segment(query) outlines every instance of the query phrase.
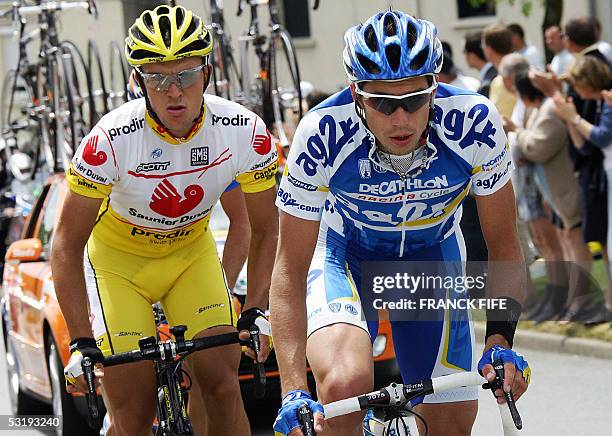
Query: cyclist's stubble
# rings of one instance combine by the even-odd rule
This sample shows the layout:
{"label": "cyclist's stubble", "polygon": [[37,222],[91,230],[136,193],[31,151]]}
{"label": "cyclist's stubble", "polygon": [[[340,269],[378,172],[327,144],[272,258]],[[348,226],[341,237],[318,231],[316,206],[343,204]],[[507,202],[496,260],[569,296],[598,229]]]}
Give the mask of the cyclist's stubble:
{"label": "cyclist's stubble", "polygon": [[[204,70],[199,80],[193,85],[183,89],[174,84],[166,91],[157,91],[147,86],[147,92],[151,106],[163,124],[174,137],[181,138],[187,136],[192,129],[195,121],[200,114],[203,102],[203,90],[205,79],[209,73],[210,66]],[[196,67],[202,63],[201,57],[193,57],[184,59],[143,66],[143,72],[150,73],[175,74],[184,70]]]}
{"label": "cyclist's stubble", "polygon": [[[429,120],[429,104],[425,104],[414,113],[410,113],[399,107],[392,114],[387,116],[360,102],[365,111],[365,115],[369,129],[377,139],[378,146],[388,153],[395,155],[405,155],[415,150],[419,147],[420,138]],[[401,95],[427,88],[429,84],[426,77],[416,77],[396,82],[375,81],[367,82],[362,85],[363,90],[371,93],[393,95]]]}

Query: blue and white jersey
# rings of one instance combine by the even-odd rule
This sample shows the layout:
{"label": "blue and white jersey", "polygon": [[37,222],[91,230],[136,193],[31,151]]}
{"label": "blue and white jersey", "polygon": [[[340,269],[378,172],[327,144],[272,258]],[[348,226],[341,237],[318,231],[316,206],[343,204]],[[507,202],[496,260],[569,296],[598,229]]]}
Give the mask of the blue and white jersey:
{"label": "blue and white jersey", "polygon": [[[346,240],[348,244],[389,259],[405,257],[422,249],[438,244],[457,230],[461,216],[461,202],[471,190],[476,195],[490,195],[509,182],[513,166],[500,116],[491,102],[481,95],[441,83],[436,91],[434,124],[427,141],[428,157],[423,170],[418,176],[404,178],[380,165],[373,150],[374,138],[356,113],[350,89],[345,89],[331,97],[305,116],[295,134],[276,201],[277,206],[286,213],[308,220],[321,220],[322,234],[329,228]],[[423,161],[416,159],[410,173],[414,174]]]}

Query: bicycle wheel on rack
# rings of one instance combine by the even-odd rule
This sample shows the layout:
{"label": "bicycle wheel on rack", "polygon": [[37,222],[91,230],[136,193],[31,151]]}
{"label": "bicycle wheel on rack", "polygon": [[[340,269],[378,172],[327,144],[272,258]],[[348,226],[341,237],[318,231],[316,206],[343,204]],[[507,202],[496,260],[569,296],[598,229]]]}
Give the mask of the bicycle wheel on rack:
{"label": "bicycle wheel on rack", "polygon": [[108,92],[107,88],[99,50],[97,44],[92,40],[88,40],[87,59],[87,64],[92,84],[92,92],[94,100],[94,106],[96,115],[94,120],[91,122],[95,125],[100,118],[109,111],[108,100]]}
{"label": "bicycle wheel on rack", "polygon": [[78,104],[77,109],[79,120],[83,124],[79,126],[84,137],[94,126],[93,122],[97,117],[93,92],[91,76],[85,58],[75,44],[71,41],[65,41],[61,43],[62,52],[70,55],[70,67],[69,72],[71,75],[75,93],[75,99]]}
{"label": "bicycle wheel on rack", "polygon": [[11,174],[18,180],[23,181],[33,178],[36,171],[42,138],[40,131],[40,126],[32,116],[33,109],[38,104],[35,92],[26,79],[14,70],[10,70],[6,75],[2,84],[0,114],[0,131],[3,144],[7,167]]}
{"label": "bicycle wheel on rack", "polygon": [[212,57],[213,71],[213,79],[212,81],[216,95],[231,100],[240,94],[241,88],[240,72],[232,54],[231,48],[228,44],[226,39],[223,35],[219,35],[215,33]]}
{"label": "bicycle wheel on rack", "polygon": [[110,73],[109,96],[109,105],[111,109],[115,108],[128,101],[127,88],[129,77],[128,69],[124,59],[123,53],[120,47],[116,41],[111,41],[110,50]]}
{"label": "bicycle wheel on rack", "polygon": [[53,87],[51,91],[53,105],[52,109],[55,116],[55,129],[53,133],[55,136],[55,165],[52,170],[55,172],[62,172],[66,170],[71,160],[74,153],[85,133],[82,127],[84,123],[80,118],[77,108],[78,104],[78,98],[76,94],[71,71],[72,60],[71,55],[58,52],[55,58]]}
{"label": "bicycle wheel on rack", "polygon": [[299,70],[296,53],[290,36],[282,27],[272,35],[268,51],[268,57],[269,78],[266,93],[270,101],[271,105],[274,132],[283,147],[289,146],[296,127],[303,114]]}

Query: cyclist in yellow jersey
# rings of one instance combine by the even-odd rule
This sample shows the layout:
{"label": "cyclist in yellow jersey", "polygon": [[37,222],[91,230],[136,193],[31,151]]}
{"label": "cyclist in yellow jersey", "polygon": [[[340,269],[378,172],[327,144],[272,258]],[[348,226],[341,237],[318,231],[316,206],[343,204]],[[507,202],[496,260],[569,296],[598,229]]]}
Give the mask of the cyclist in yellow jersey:
{"label": "cyclist in yellow jersey", "polygon": [[[128,61],[135,69],[146,98],[131,101],[103,117],[80,145],[66,175],[70,186],[55,237],[51,261],[56,292],[70,332],[72,356],[65,370],[70,390],[85,390],[80,362],[85,355],[99,362],[104,355],[127,351],[138,347],[138,339],[155,333],[151,303],[161,301],[171,325],[184,324],[188,326],[187,338],[207,336],[239,330],[257,320],[259,326],[268,300],[270,275],[275,255],[277,232],[277,213],[274,205],[277,156],[270,135],[261,119],[240,105],[203,93],[212,73],[208,60],[213,40],[199,17],[182,7],[159,6],[143,13],[129,29],[125,50]],[[249,257],[248,295],[242,315],[237,321],[209,225],[210,212],[225,189],[234,179],[241,183],[252,229]],[[195,353],[187,358],[201,389],[208,434],[250,434],[249,426],[241,401],[237,372],[240,358],[239,345]],[[97,365],[112,423],[107,435],[148,435],[155,412],[155,376],[150,362],[104,369]],[[259,358],[266,358],[269,351],[266,346]]]}

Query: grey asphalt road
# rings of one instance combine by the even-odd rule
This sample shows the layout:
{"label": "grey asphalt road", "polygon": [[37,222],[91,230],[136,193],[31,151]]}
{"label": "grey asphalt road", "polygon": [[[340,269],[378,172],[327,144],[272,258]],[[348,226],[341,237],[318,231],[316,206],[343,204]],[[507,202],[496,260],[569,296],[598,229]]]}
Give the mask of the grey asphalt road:
{"label": "grey asphalt road", "polygon": [[[524,422],[523,436],[553,436],[598,435],[609,434],[612,427],[612,397],[609,392],[612,387],[612,362],[606,360],[528,350],[522,350],[530,363],[533,373],[532,383],[528,391],[518,404]],[[481,391],[478,415],[473,435],[478,436],[490,436],[501,435],[501,428],[497,406],[489,392]],[[261,403],[251,411],[253,434],[257,436],[272,436],[271,425],[274,418],[274,408]],[[0,346],[0,415],[9,414],[10,408],[6,394],[7,386],[4,349]],[[35,431],[12,431],[0,430],[0,435],[33,436],[43,434]]]}

